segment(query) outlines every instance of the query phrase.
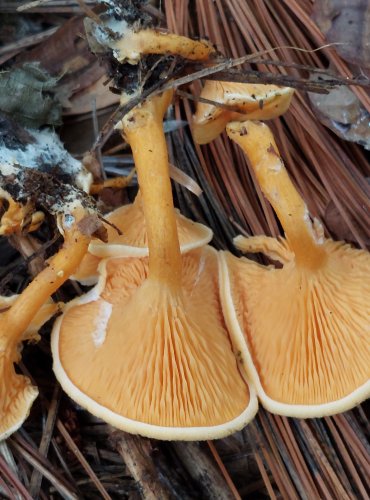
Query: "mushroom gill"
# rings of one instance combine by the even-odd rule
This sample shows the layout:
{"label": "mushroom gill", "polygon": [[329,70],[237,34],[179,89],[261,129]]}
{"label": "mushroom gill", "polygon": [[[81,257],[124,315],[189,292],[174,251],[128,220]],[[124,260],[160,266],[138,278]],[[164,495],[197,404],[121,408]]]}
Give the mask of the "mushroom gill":
{"label": "mushroom gill", "polygon": [[[58,319],[53,335],[54,369],[66,392],[80,404],[119,428],[162,439],[204,439],[227,434],[241,427],[248,418],[245,413],[250,397],[248,388],[241,375],[223,319],[218,293],[217,253],[208,246],[188,253],[182,257],[182,273],[181,294],[175,294],[166,288],[148,279],[148,258],[106,259],[101,266],[101,277],[96,287],[87,297],[70,302],[62,318]],[[255,404],[248,408],[249,414],[254,414]]]}
{"label": "mushroom gill", "polygon": [[[279,87],[275,85],[250,84],[207,80],[202,90],[200,97],[215,102],[211,103],[199,102],[193,120],[192,131],[195,142],[199,144],[205,144],[210,142],[223,132],[228,122],[235,120],[270,120],[283,114],[288,108],[295,89],[287,87]],[[223,105],[218,107],[217,103]]]}
{"label": "mushroom gill", "polygon": [[246,252],[263,252],[273,259],[281,262],[282,267],[264,266],[247,259],[239,259],[225,252],[222,256],[223,306],[228,327],[244,335],[246,342],[244,349],[247,371],[254,382],[261,402],[270,411],[288,416],[315,417],[333,414],[349,409],[368,397],[370,392],[370,284],[368,278],[370,271],[370,256],[368,252],[352,248],[347,244],[324,238],[317,222],[313,224],[303,201],[290,180],[268,126],[261,123],[230,123],[227,128],[228,136],[240,145],[246,154],[264,193],[274,208],[284,229],[286,239],[281,241],[261,236],[249,238],[239,237],[235,239],[236,246]]}
{"label": "mushroom gill", "polygon": [[68,278],[80,262],[87,249],[90,237],[82,234],[79,228],[79,224],[86,215],[86,210],[79,206],[72,213],[66,213],[63,217],[64,242],[63,246],[54,256],[49,259],[48,264],[33,280],[22,293],[10,301],[10,307],[0,314],[0,440],[4,439],[20,427],[28,415],[32,404],[38,393],[37,388],[33,386],[28,378],[16,373],[14,366],[20,359],[20,344],[27,339],[36,339],[36,328],[50,317],[54,309],[47,302],[50,297]]}

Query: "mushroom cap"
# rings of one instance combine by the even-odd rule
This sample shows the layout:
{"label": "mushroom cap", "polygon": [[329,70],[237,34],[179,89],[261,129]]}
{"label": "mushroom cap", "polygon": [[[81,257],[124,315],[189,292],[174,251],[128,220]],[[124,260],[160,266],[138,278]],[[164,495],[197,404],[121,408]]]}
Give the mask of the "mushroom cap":
{"label": "mushroom cap", "polygon": [[[107,225],[108,239],[108,243],[104,243],[97,239],[93,240],[89,246],[89,251],[84,258],[73,278],[86,285],[90,285],[96,283],[98,276],[97,268],[99,263],[102,258],[116,257],[143,257],[148,255],[148,241],[142,204],[140,198],[139,194],[134,203],[120,207],[109,214],[106,218],[109,222],[118,228],[122,233],[120,236],[115,228]],[[179,211],[176,211],[176,218],[181,251],[183,253],[205,245],[212,239],[213,233],[211,229],[204,225],[195,222],[181,215]]]}
{"label": "mushroom cap", "polygon": [[247,119],[252,120],[267,120],[275,118],[283,114],[288,108],[295,89],[287,87],[281,87],[273,85],[250,84],[207,80],[201,92],[201,97],[224,105],[231,106],[230,110],[218,106],[214,104],[198,102],[194,117],[192,131],[195,142],[199,144],[205,144],[210,142],[218,136],[225,128],[227,123],[233,120],[243,121]]}
{"label": "mushroom cap", "polygon": [[[0,440],[5,439],[18,429],[23,423],[28,416],[31,407],[38,394],[38,390],[27,377],[16,373],[14,367],[14,363],[18,362],[20,358],[18,346],[8,341],[6,332],[0,332],[0,413],[1,417],[0,422]],[[51,300],[44,304],[35,317],[24,334],[23,340],[37,338],[37,330],[58,310],[58,305],[54,303]],[[17,294],[9,297],[0,296],[0,311],[5,310],[13,304],[17,297]]]}
{"label": "mushroom cap", "polygon": [[23,423],[29,415],[30,409],[34,401],[38,395],[38,390],[27,377],[17,374],[14,369],[14,363],[19,360],[19,355],[15,347],[11,353],[0,351],[0,413],[2,417],[0,423],[0,440],[5,439],[21,427]]}
{"label": "mushroom cap", "polygon": [[[328,239],[322,243],[326,258],[320,267],[314,270],[297,265],[293,254],[287,250],[289,246],[286,241],[278,249],[277,240],[271,245],[272,238],[258,237],[259,241],[252,238],[249,251],[263,251],[283,263],[282,268],[261,265],[245,258],[239,259],[226,252],[221,256],[221,284],[223,307],[228,328],[243,334],[246,341],[242,353],[246,361],[244,365],[257,390],[260,401],[271,412],[294,417],[319,417],[341,412],[353,407],[368,397],[370,393],[370,283],[368,278],[370,271],[370,253],[355,249],[346,244]],[[236,242],[238,247],[248,248],[248,239],[238,237]]]}
{"label": "mushroom cap", "polygon": [[[126,431],[154,438],[170,440],[193,440],[219,438],[237,431],[251,420],[258,409],[254,392],[243,377],[222,314],[218,290],[218,263],[217,252],[207,246],[182,255],[183,274],[181,293],[175,292],[163,284],[148,278],[148,258],[113,258],[104,260],[100,265],[101,276],[95,288],[68,304],[63,315],[57,320],[52,333],[52,348],[55,373],[63,388],[76,402],[114,426]],[[233,340],[238,351],[243,338],[235,336]]]}

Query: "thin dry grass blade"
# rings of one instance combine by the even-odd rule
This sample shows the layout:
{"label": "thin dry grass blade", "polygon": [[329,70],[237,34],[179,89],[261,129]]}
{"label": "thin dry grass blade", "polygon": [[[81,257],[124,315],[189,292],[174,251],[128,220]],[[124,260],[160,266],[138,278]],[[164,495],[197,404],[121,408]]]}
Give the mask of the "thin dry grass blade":
{"label": "thin dry grass blade", "polygon": [[85,458],[71,437],[63,423],[58,419],[56,423],[57,428],[60,433],[63,437],[67,445],[76,457],[97,489],[105,500],[111,500],[111,496],[107,492],[106,490]]}
{"label": "thin dry grass blade", "polygon": [[[46,478],[50,481],[63,498],[67,500],[75,500],[79,498],[72,492],[60,481],[58,481],[54,473],[46,468],[43,464],[38,461],[34,456],[16,441],[12,441],[12,445],[19,453],[23,455],[24,459],[30,464]],[[36,498],[30,496],[26,498]]]}
{"label": "thin dry grass blade", "polygon": [[[51,441],[57,416],[58,409],[61,391],[58,383],[55,387],[52,399],[50,405],[39,448],[39,451],[42,456],[47,457],[49,448]],[[42,475],[39,470],[35,470],[32,474],[30,482],[30,493],[32,497],[37,498],[40,490],[42,479]]]}
{"label": "thin dry grass blade", "polygon": [[235,500],[241,500],[241,497],[238,492],[224,464],[221,459],[220,455],[219,455],[215,446],[212,441],[207,441],[208,445],[214,458],[217,463],[226,482],[232,493]]}

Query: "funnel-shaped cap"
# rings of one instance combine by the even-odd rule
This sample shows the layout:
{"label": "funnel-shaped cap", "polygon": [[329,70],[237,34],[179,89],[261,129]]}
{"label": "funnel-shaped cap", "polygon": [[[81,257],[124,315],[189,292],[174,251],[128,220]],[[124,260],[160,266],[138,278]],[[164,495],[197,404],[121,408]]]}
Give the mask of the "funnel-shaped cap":
{"label": "funnel-shaped cap", "polygon": [[[175,293],[161,283],[147,278],[148,270],[147,258],[108,259],[101,264],[102,275],[96,287],[86,295],[71,302],[62,317],[58,319],[52,334],[52,346],[55,373],[65,391],[76,401],[91,412],[120,429],[158,439],[185,440],[210,439],[225,436],[239,429],[252,419],[257,409],[255,395],[241,374],[239,366],[228,331],[225,327],[218,294],[218,270],[217,253],[208,246],[188,253],[182,257],[183,266],[181,292]],[[235,338],[235,350],[239,351],[241,339]]]}

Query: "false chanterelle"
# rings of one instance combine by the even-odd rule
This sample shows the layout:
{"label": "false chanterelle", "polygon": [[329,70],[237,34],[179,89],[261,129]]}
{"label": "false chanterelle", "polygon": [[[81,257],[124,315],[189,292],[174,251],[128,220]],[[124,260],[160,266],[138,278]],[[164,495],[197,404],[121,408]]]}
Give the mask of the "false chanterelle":
{"label": "false chanterelle", "polygon": [[270,411],[283,415],[301,417],[318,417],[345,411],[370,396],[370,283],[367,278],[370,272],[370,254],[363,250],[354,249],[350,245],[325,238],[320,223],[311,219],[305,204],[289,178],[270,130],[265,124],[247,121],[243,123],[232,122],[227,127],[227,133],[232,140],[239,144],[247,156],[265,195],[273,207],[285,232],[285,239],[277,239],[261,236],[246,238],[238,237],[235,241],[236,246],[245,252],[261,252],[281,263],[279,267],[262,265],[247,259],[238,259],[225,251],[222,257],[222,294],[225,317],[230,330],[243,334],[246,342],[243,351],[247,371],[254,383],[261,403]]}
{"label": "false chanterelle", "polygon": [[193,120],[192,131],[195,142],[202,144],[208,143],[215,139],[225,128],[228,122],[235,120],[270,120],[283,114],[288,108],[295,90],[288,87],[281,87],[274,85],[252,84],[207,80],[202,90],[200,97],[210,102],[199,102]]}
{"label": "false chanterelle", "polygon": [[[138,176],[146,227],[149,251],[149,258],[109,258],[100,264],[101,277],[96,287],[85,296],[71,302],[56,323],[52,335],[52,349],[56,376],[67,393],[80,404],[118,428],[155,438],[189,440],[221,437],[240,429],[253,417],[257,409],[255,394],[242,374],[233,347],[229,331],[225,327],[218,294],[218,276],[217,253],[206,246],[181,255],[173,205],[165,137],[159,122],[171,100],[172,92],[168,91],[161,95],[150,98],[127,114],[122,121],[123,131],[132,148]],[[236,335],[234,339],[236,345],[243,340]],[[145,129],[145,143],[140,139]]]}

